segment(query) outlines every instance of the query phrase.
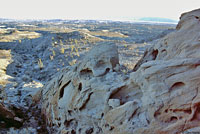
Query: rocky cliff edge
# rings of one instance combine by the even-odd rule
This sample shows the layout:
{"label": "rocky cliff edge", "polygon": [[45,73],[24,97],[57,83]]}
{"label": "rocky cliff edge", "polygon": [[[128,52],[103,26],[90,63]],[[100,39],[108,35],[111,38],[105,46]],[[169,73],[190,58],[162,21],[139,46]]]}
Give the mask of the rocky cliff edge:
{"label": "rocky cliff edge", "polygon": [[171,33],[159,40],[148,48],[142,58],[135,67],[134,72],[128,74],[124,74],[119,64],[118,51],[116,45],[102,45],[94,47],[81,62],[69,68],[65,68],[42,88],[35,97],[35,100],[41,102],[42,112],[48,125],[52,132],[67,134],[156,134],[171,134],[180,133],[192,128],[199,127],[200,115],[200,32],[200,9],[182,14],[175,32]]}

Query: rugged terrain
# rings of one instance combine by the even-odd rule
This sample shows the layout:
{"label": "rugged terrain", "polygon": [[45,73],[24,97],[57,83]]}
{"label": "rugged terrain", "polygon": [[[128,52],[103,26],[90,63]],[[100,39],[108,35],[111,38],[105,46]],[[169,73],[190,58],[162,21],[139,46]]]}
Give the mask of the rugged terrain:
{"label": "rugged terrain", "polygon": [[142,59],[137,64],[131,73],[124,73],[120,64],[117,46],[114,44],[104,44],[95,46],[80,62],[71,67],[64,68],[35,95],[35,100],[41,103],[42,113],[49,127],[49,131],[56,133],[83,134],[134,134],[167,134],[190,133],[199,133],[199,123],[200,119],[199,106],[200,101],[199,96],[200,72],[199,68],[200,62],[199,48],[200,40],[199,29],[200,31],[200,9],[182,14],[175,31],[156,41],[150,46],[146,50]]}
{"label": "rugged terrain", "polygon": [[[107,22],[89,21],[85,22],[77,21],[64,21],[58,22],[46,21],[42,22],[38,21],[25,22],[1,22],[0,35],[0,90],[0,111],[0,128],[1,133],[72,133],[121,133],[119,134],[136,132],[135,128],[148,126],[152,120],[146,119],[147,109],[148,107],[143,104],[146,98],[143,92],[145,88],[140,85],[144,85],[143,75],[138,75],[144,73],[140,65],[147,61],[155,60],[160,53],[159,45],[149,45],[152,44],[159,44],[156,39],[160,38],[173,31],[174,25],[152,24],[142,24],[115,22]],[[148,48],[143,59],[134,67],[137,62],[142,56],[146,48]],[[40,103],[36,105],[33,103],[32,99]],[[150,90],[147,94],[152,95]],[[177,26],[181,28],[181,23]],[[138,80],[134,80],[136,76]],[[159,47],[154,49],[155,46]]]}

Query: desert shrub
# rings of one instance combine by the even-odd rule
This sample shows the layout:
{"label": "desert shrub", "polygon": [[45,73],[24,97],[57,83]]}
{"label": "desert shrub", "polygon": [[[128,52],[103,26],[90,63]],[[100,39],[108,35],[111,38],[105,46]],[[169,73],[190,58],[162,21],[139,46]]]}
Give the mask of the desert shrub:
{"label": "desert shrub", "polygon": [[56,54],[54,50],[52,50],[52,51],[53,56],[57,55]]}
{"label": "desert shrub", "polygon": [[79,52],[78,52],[75,54],[79,57],[80,57]]}
{"label": "desert shrub", "polygon": [[63,55],[65,51],[65,50],[62,46],[60,49],[60,51]]}
{"label": "desert shrub", "polygon": [[60,45],[63,46],[63,43],[61,39],[60,41]]}
{"label": "desert shrub", "polygon": [[77,46],[78,42],[78,41],[75,39],[74,41]]}
{"label": "desert shrub", "polygon": [[72,53],[75,47],[74,45],[71,45],[71,51]]}
{"label": "desert shrub", "polygon": [[40,58],[38,61],[38,65],[40,68],[41,69],[44,67],[43,64],[42,60]]}
{"label": "desert shrub", "polygon": [[73,66],[76,62],[78,60],[74,59],[73,60],[69,62],[68,61],[69,65]]}
{"label": "desert shrub", "polygon": [[51,54],[50,56],[50,60],[53,60],[54,58]]}

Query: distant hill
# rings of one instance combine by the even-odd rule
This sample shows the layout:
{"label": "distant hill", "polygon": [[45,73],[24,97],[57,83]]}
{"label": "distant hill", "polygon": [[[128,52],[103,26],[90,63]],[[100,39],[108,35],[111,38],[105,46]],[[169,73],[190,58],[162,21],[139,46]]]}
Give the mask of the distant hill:
{"label": "distant hill", "polygon": [[7,22],[12,20],[13,19],[1,18],[0,17],[0,22]]}
{"label": "distant hill", "polygon": [[150,17],[142,17],[144,18],[139,18],[139,21],[145,21],[154,22],[158,22],[171,23],[177,23],[178,21],[166,18]]}
{"label": "distant hill", "polygon": [[38,21],[53,23],[95,23],[93,24],[100,23],[118,23],[125,22],[142,23],[147,23],[145,22],[150,23],[148,22],[153,23],[177,23],[178,21],[166,18],[152,17],[143,17],[139,18],[128,18],[125,20],[121,19],[123,20],[118,19],[120,20],[74,20],[58,19],[14,19],[4,18],[0,18],[0,22],[11,22],[15,21],[16,22],[29,22]]}

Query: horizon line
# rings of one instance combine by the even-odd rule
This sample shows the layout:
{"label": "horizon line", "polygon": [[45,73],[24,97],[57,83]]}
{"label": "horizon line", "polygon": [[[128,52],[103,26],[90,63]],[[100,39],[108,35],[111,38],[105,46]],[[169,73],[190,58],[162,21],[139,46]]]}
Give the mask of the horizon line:
{"label": "horizon line", "polygon": [[[129,22],[152,22],[169,23],[173,23],[177,24],[179,20],[171,19],[171,18],[155,17],[132,17],[122,18],[108,19],[110,18],[104,19],[92,19],[88,18],[87,20],[87,18],[83,19],[83,18],[78,19],[74,18],[66,18],[68,19],[64,18],[31,18],[33,19],[29,18],[12,18],[0,17],[0,21],[2,20],[19,21],[45,21],[52,20],[69,21],[112,21]],[[151,19],[153,20],[144,20],[146,19]],[[152,19],[156,19],[157,20],[154,20]],[[162,20],[159,20],[157,19],[161,19]],[[133,19],[130,19],[131,18]]]}

